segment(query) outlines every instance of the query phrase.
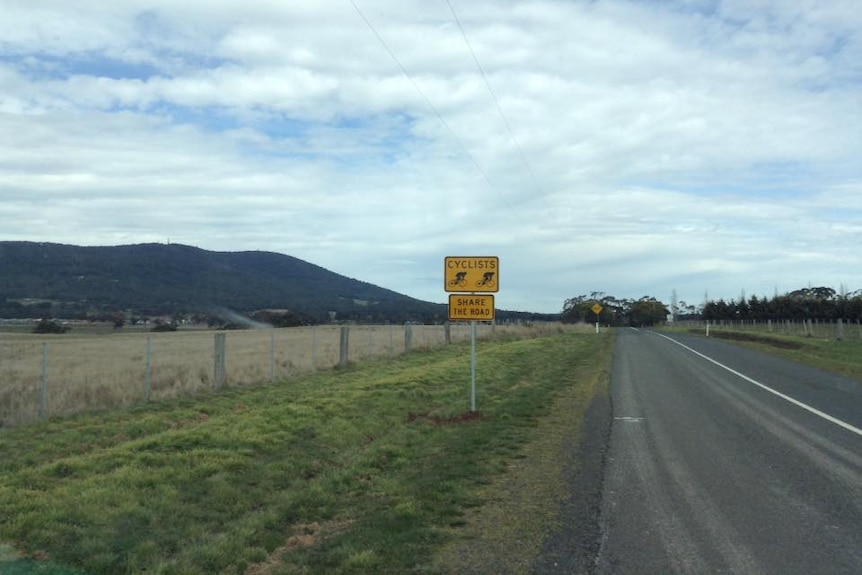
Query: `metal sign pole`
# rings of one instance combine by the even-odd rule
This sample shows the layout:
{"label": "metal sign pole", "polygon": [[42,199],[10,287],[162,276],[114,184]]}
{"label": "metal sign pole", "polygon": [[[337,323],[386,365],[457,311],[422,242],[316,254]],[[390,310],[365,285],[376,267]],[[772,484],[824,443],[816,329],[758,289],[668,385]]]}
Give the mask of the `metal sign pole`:
{"label": "metal sign pole", "polygon": [[476,322],[471,320],[471,412],[476,412],[476,378],[477,364],[476,341]]}
{"label": "metal sign pole", "polygon": [[603,308],[599,303],[595,303],[591,308],[596,316],[596,334],[600,333],[599,332],[600,322],[600,314]]}
{"label": "metal sign pole", "polygon": [[471,412],[476,412],[476,382],[477,360],[476,342],[477,334],[477,320],[491,322],[495,320],[495,303],[493,293],[499,292],[499,258],[495,256],[480,257],[472,256],[450,256],[444,258],[444,290],[449,293],[448,321],[471,321]]}

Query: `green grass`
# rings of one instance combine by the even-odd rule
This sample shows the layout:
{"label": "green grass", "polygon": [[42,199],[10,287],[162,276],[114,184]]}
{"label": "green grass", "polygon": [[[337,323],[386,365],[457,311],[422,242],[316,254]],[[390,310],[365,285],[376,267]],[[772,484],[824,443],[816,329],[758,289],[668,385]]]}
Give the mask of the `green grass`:
{"label": "green grass", "polygon": [[82,572],[72,569],[48,564],[44,562],[36,561],[22,558],[11,546],[0,544],[0,572],[4,575],[82,575]]}
{"label": "green grass", "polygon": [[[58,421],[0,433],[0,541],[15,544],[16,557],[45,560],[93,575],[129,573],[246,573],[255,574],[306,573],[431,572],[445,570],[434,566],[434,554],[468,523],[468,511],[484,505],[489,489],[517,459],[554,409],[555,400],[582,386],[594,386],[594,374],[609,359],[609,336],[570,333],[541,339],[479,343],[478,419],[459,419],[469,407],[469,347],[458,345],[254,389],[233,390],[217,395]],[[8,573],[17,560],[4,562],[0,554],[0,573]]]}
{"label": "green grass", "polygon": [[[862,382],[862,339],[854,334],[842,340],[813,337],[807,337],[757,331],[720,329],[712,328],[710,336],[764,352],[780,356],[796,362],[820,368]],[[703,329],[670,330],[703,336],[705,333]]]}

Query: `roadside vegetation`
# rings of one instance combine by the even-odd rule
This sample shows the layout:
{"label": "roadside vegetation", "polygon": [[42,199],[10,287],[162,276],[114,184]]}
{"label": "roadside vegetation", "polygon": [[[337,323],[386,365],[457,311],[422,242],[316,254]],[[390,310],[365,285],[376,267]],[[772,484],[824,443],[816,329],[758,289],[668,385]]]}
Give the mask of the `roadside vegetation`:
{"label": "roadside vegetation", "polygon": [[[758,331],[717,328],[713,326],[710,330],[709,337],[730,341],[734,343],[783,357],[787,359],[826,370],[862,382],[862,338],[852,337],[842,339],[781,334]],[[669,331],[705,336],[705,328],[677,328]]]}
{"label": "roadside vegetation", "polygon": [[[15,427],[38,421],[44,396],[47,415],[67,416],[202,393],[217,387],[214,365],[214,339],[219,333],[226,336],[224,376],[226,386],[249,386],[332,368],[341,363],[340,331],[344,326],[328,325],[292,328],[260,329],[225,332],[216,330],[184,329],[171,333],[95,331],[77,326],[66,335],[40,335],[0,330],[0,427]],[[408,351],[447,345],[444,325],[387,326],[358,325],[349,327],[348,363],[380,360]],[[542,324],[477,325],[477,338],[484,339],[503,337],[531,337],[559,331],[560,324]],[[469,341],[469,324],[449,325],[451,342]]]}
{"label": "roadside vegetation", "polygon": [[[470,346],[459,344],[251,388],[54,421],[0,432],[0,567],[27,560],[73,568],[90,575],[125,573],[230,573],[252,575],[299,573],[456,573],[447,550],[477,540],[476,522],[493,522],[494,550],[509,550],[525,561],[538,552],[547,530],[552,528],[562,491],[559,457],[564,435],[577,433],[590,400],[605,389],[613,335],[571,331],[547,337],[479,343],[478,413],[469,412]],[[513,528],[538,511],[540,519],[521,531]],[[513,484],[535,492],[509,498]]]}

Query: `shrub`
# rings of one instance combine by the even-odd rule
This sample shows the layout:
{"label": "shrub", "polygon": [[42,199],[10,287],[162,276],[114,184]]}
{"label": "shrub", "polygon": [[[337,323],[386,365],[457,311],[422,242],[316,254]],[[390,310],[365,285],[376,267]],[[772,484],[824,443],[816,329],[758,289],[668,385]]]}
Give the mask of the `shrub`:
{"label": "shrub", "polygon": [[50,320],[46,318],[40,321],[33,330],[33,333],[40,334],[62,334],[68,332],[70,328],[59,323],[55,320]]}

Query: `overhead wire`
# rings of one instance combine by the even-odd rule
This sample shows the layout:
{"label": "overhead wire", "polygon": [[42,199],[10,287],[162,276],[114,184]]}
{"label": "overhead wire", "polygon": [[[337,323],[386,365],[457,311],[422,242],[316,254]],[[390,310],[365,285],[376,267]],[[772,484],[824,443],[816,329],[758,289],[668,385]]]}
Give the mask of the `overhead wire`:
{"label": "overhead wire", "polygon": [[476,54],[461,22],[450,0],[446,0],[448,7],[477,68],[490,95],[510,137],[521,159],[540,198],[547,204],[544,194],[533,170],[520,144],[513,131],[510,123],[504,112],[487,76],[487,75]]}
{"label": "overhead wire", "polygon": [[349,0],[354,9],[384,48],[403,74],[409,81],[431,111],[447,132],[452,139],[459,145],[463,152],[475,167],[491,189],[495,190],[507,207],[511,208],[512,206],[503,194],[492,183],[487,174],[466,146],[455,133],[443,117],[401,62],[396,55],[376,29],[358,6],[354,0]]}

